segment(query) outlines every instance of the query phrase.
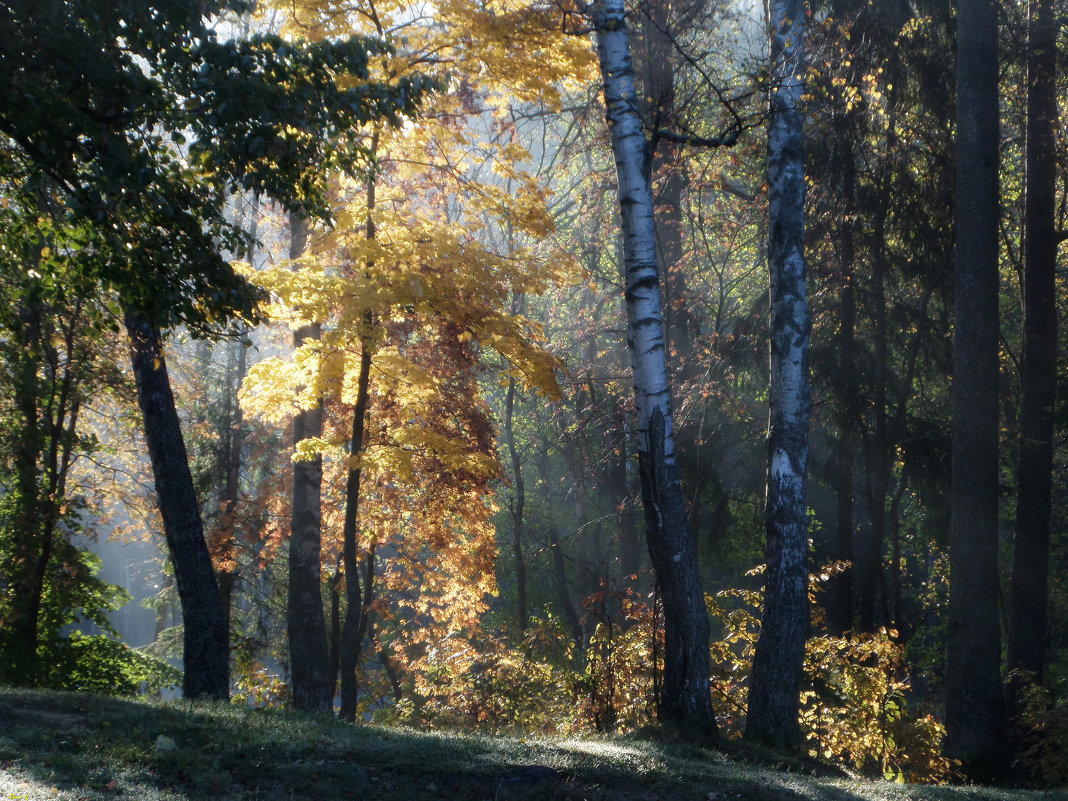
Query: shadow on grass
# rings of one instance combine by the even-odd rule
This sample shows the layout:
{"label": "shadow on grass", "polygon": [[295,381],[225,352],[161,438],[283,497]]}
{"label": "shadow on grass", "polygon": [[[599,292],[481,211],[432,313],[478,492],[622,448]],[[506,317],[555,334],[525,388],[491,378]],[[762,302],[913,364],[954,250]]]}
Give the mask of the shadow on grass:
{"label": "shadow on grass", "polygon": [[248,801],[270,799],[393,801],[493,801],[556,799],[631,801],[731,801],[863,801],[909,799],[940,801],[1035,799],[1037,795],[990,794],[951,788],[912,787],[807,776],[740,763],[718,752],[691,745],[635,739],[548,739],[423,732],[374,726],[353,726],[302,715],[213,704],[135,702],[81,695],[0,690],[0,767],[5,777],[24,782],[33,791],[21,796],[0,793],[0,801],[43,798],[99,799]]}

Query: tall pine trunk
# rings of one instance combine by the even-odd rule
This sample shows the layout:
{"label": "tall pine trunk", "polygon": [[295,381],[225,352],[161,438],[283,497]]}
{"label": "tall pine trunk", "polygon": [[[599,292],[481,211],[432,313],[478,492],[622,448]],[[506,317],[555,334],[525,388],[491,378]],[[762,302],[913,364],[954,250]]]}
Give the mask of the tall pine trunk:
{"label": "tall pine trunk", "polygon": [[226,700],[229,696],[228,632],[218,586],[204,535],[202,521],[165,360],[160,332],[135,310],[126,309],[125,325],[130,340],[132,364],[167,546],[171,557],[184,620],[184,668],[183,695],[187,698],[205,697]]}
{"label": "tall pine trunk", "polygon": [[805,8],[802,0],[771,0],[769,26],[773,75],[768,139],[769,259],[771,314],[771,371],[767,493],[765,518],[767,540],[764,606],[761,633],[755,649],[746,733],[747,739],[782,747],[797,747],[800,743],[799,706],[804,648],[808,627],[806,487],[810,393],[808,370],[808,348],[811,323],[807,305],[804,256],[804,213],[803,124],[800,102],[803,89]]}
{"label": "tall pine trunk", "polygon": [[[317,456],[313,459],[295,461],[293,467],[293,483],[291,533],[288,552],[289,576],[287,619],[293,703],[297,709],[328,714],[333,710],[333,684],[331,680],[326,625],[321,593],[321,503],[322,459]],[[294,448],[304,439],[322,436],[322,410],[321,402],[314,409],[300,411],[293,421]],[[290,214],[291,235],[290,258],[295,259],[303,255],[308,239],[308,223],[295,212]],[[310,323],[295,331],[293,339],[294,349],[320,336],[320,324]]]}
{"label": "tall pine trunk", "polygon": [[1027,99],[1024,242],[1024,338],[1021,365],[1021,397],[1014,557],[1011,589],[1008,658],[1008,670],[1022,670],[1041,680],[1045,668],[1053,448],[1053,415],[1056,391],[1057,321],[1055,282],[1058,237],[1055,229],[1056,163],[1054,126],[1057,120],[1055,24],[1052,0],[1030,0],[1029,11],[1027,66]]}
{"label": "tall pine trunk", "polygon": [[966,773],[979,778],[995,774],[1002,760],[1003,708],[1000,682],[1001,638],[998,608],[998,378],[998,304],[999,140],[997,0],[961,0],[958,8],[957,119],[957,180],[952,415],[952,474],[950,550],[950,588],[946,675],[946,755],[960,760]]}
{"label": "tall pine trunk", "polygon": [[676,464],[670,386],[667,370],[665,340],[660,297],[660,268],[657,257],[653,202],[642,123],[639,116],[623,0],[599,0],[593,13],[608,122],[615,157],[624,249],[625,289],[629,343],[638,418],[637,432],[639,463],[647,543],[663,599],[665,626],[665,669],[659,713],[664,722],[698,733],[715,733],[710,693],[709,622]]}

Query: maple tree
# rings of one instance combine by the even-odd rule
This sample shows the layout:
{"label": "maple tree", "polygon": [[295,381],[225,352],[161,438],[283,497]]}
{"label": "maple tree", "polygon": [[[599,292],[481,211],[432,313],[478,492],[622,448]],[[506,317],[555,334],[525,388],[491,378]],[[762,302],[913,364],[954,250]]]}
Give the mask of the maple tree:
{"label": "maple tree", "polygon": [[[482,352],[499,353],[513,379],[553,393],[557,362],[537,345],[537,328],[506,309],[512,292],[539,292],[566,278],[568,260],[561,254],[538,254],[518,239],[543,239],[553,228],[540,187],[520,166],[530,156],[517,142],[506,118],[488,119],[481,106],[502,102],[492,88],[470,85],[439,95],[414,126],[396,132],[373,126],[366,134],[376,165],[363,183],[338,183],[334,229],[313,237],[312,252],[295,271],[281,270],[254,276],[300,324],[319,323],[319,337],[299,342],[291,361],[278,359],[253,365],[244,395],[250,411],[261,414],[305,408],[317,397],[324,397],[331,431],[297,441],[297,463],[346,444],[350,455],[327,482],[344,479],[346,501],[339,548],[348,609],[339,644],[343,716],[352,718],[356,706],[354,673],[372,610],[382,619],[405,617],[382,602],[373,605],[375,583],[383,590],[449,599],[434,606],[447,632],[472,627],[484,605],[481,596],[493,588],[488,549],[491,481],[500,475],[489,422],[476,380]],[[454,27],[427,27],[418,20],[405,26],[405,47],[377,64],[383,75],[401,78],[432,55],[452,67],[494,57],[493,47],[476,48]],[[345,16],[325,3],[290,8],[289,29],[317,38],[352,32],[353,24],[378,35],[404,25],[404,4],[343,5]],[[551,77],[520,71],[512,44],[495,57],[502,68],[484,85],[499,88],[511,79],[516,97],[558,93]],[[460,526],[440,507],[450,485],[463,499]],[[377,567],[384,545],[411,561],[405,571]],[[460,603],[454,587],[437,587],[437,575],[482,589]],[[459,4],[439,12],[465,15],[491,22],[475,9]],[[499,230],[514,244],[502,254],[489,240]],[[580,51],[560,38],[558,61]],[[543,60],[552,49],[542,45],[522,57]],[[416,570],[414,564],[452,564],[453,570]],[[336,404],[350,408],[351,425],[343,425]],[[379,488],[399,483],[409,487],[410,496]],[[407,521],[378,531],[378,520]],[[490,24],[482,35],[490,38],[501,30]],[[442,536],[449,529],[465,532],[461,538]],[[407,574],[405,589],[390,579]],[[452,201],[458,187],[465,201]],[[451,425],[446,410],[459,418]]]}

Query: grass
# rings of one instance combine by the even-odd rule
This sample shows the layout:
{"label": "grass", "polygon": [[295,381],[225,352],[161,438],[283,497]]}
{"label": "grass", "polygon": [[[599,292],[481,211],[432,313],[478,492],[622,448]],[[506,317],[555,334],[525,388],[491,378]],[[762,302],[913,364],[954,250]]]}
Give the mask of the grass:
{"label": "grass", "polygon": [[102,801],[253,800],[293,799],[383,801],[485,801],[559,799],[621,801],[906,801],[1028,801],[1068,799],[1068,791],[1039,792],[971,787],[924,787],[806,774],[804,769],[783,770],[746,764],[698,746],[630,738],[545,739],[418,731],[369,725],[352,726],[304,715],[208,703],[133,701],[79,694],[0,689],[0,801]]}

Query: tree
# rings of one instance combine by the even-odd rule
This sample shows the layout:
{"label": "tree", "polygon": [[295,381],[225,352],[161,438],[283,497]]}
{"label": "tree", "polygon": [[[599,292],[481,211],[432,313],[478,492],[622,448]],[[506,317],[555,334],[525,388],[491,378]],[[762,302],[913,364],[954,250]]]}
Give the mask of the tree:
{"label": "tree", "polygon": [[1054,412],[1056,398],[1057,316],[1055,284],[1058,237],[1055,223],[1056,201],[1056,150],[1055,127],[1058,120],[1056,94],[1056,27],[1052,0],[1031,0],[1028,5],[1025,161],[1024,258],[1024,334],[1020,373],[1021,392],[1016,479],[1017,484],[1016,517],[1008,633],[1008,671],[1025,670],[1033,679],[1042,680],[1047,648],[1049,549],[1052,487]]}
{"label": "tree", "polygon": [[669,723],[710,735],[716,733],[709,688],[709,622],[675,459],[671,390],[667,372],[665,339],[660,299],[660,267],[657,256],[654,207],[646,154],[646,140],[637,110],[637,99],[623,3],[619,0],[601,0],[594,6],[594,22],[607,118],[615,159],[624,248],[625,292],[633,382],[637,411],[637,439],[647,542],[663,600],[665,627],[665,665],[660,716]]}
{"label": "tree", "polygon": [[[288,547],[289,576],[287,614],[290,666],[294,707],[320,713],[332,713],[334,688],[330,678],[327,636],[321,593],[322,510],[321,506],[322,458],[318,453],[300,455],[294,462],[290,537]],[[320,439],[323,431],[322,396],[315,391],[318,375],[311,374],[312,403],[293,417],[293,446],[299,450],[303,441]],[[289,214],[291,238],[289,257],[297,261],[306,251],[309,234],[308,221],[297,212]],[[293,335],[293,348],[299,350],[307,343],[314,348],[321,337],[321,323],[311,318],[296,329]]]}
{"label": "tree", "polygon": [[802,0],[772,0],[769,21],[772,73],[768,142],[769,245],[768,258],[771,286],[771,371],[766,504],[767,561],[761,631],[755,650],[746,732],[746,738],[781,746],[794,747],[800,745],[799,706],[804,648],[808,627],[806,470],[808,455],[808,429],[811,401],[808,371],[808,345],[811,326],[805,287],[803,125],[801,104],[805,67],[805,6]]}
{"label": "tree", "polygon": [[[221,256],[220,245],[239,255],[248,246],[249,234],[225,219],[222,200],[227,189],[239,186],[313,213],[325,213],[324,174],[331,169],[355,169],[363,157],[354,133],[362,122],[412,112],[426,84],[412,76],[392,86],[367,80],[370,55],[388,50],[381,43],[355,39],[340,43],[292,44],[270,35],[220,43],[211,20],[221,13],[248,11],[242,0],[203,3],[195,7],[172,0],[110,4],[105,8],[59,2],[17,2],[5,4],[0,105],[0,132],[10,144],[11,159],[33,180],[47,182],[76,220],[87,222],[103,233],[95,257],[79,262],[87,278],[116,293],[122,306],[168,542],[172,551],[186,621],[186,689],[190,695],[228,696],[225,623],[163,359],[161,328],[183,322],[205,333],[217,322],[237,318],[253,319],[260,294]],[[343,73],[366,81],[343,89],[336,79]],[[187,156],[179,151],[190,131],[194,137]]]}
{"label": "tree", "polygon": [[[77,277],[63,251],[74,232],[60,218],[54,225],[37,223],[42,207],[17,181],[5,180],[2,234],[3,267],[0,280],[0,442],[4,443],[0,474],[3,497],[0,507],[0,598],[0,679],[13,684],[34,685],[46,675],[41,655],[54,648],[62,627],[75,615],[92,613],[77,606],[78,592],[92,583],[80,552],[70,542],[72,533],[80,530],[84,501],[76,500],[82,489],[71,477],[74,460],[93,451],[95,444],[78,422],[91,394],[106,392],[117,377],[106,365],[107,343],[106,312],[93,298],[80,296]],[[42,278],[47,272],[67,279],[55,282]]]}
{"label": "tree", "polygon": [[957,183],[954,318],[950,588],[946,674],[946,755],[959,759],[970,776],[992,776],[1003,762],[1003,715],[1000,677],[1001,637],[997,603],[998,571],[998,347],[998,234],[999,214],[998,3],[994,0],[962,0],[958,6],[957,103]]}

